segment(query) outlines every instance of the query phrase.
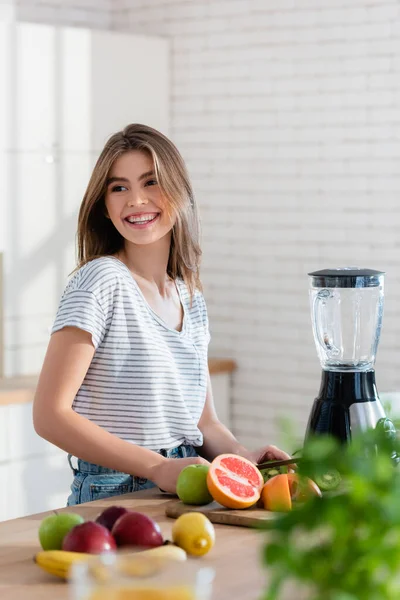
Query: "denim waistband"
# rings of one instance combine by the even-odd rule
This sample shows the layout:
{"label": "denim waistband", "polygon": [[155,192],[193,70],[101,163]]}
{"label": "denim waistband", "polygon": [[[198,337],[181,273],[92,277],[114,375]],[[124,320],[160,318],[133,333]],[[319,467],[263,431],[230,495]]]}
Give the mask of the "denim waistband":
{"label": "denim waistband", "polygon": [[[68,454],[68,461],[71,468],[75,474],[79,472],[81,473],[98,474],[119,474],[120,472],[115,470],[88,462],[78,458],[77,461],[77,468],[74,467],[72,463],[72,455]],[[198,456],[192,445],[182,445],[175,448],[169,449],[163,449],[157,450],[158,453],[167,458],[181,458]]]}

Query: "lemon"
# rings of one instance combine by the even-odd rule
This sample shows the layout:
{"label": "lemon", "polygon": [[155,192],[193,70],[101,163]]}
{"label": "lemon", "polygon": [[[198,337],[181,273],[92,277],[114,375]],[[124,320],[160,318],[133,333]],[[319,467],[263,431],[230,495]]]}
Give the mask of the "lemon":
{"label": "lemon", "polygon": [[172,528],[172,537],[175,544],[183,549],[189,554],[197,556],[201,556],[206,554],[213,548],[215,541],[215,530],[209,519],[203,514],[199,512],[190,512],[180,516],[175,522]]}

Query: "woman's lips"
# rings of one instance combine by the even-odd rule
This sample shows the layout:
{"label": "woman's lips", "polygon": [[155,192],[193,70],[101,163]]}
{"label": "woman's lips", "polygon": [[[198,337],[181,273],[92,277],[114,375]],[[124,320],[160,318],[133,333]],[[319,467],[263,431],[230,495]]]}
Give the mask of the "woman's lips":
{"label": "woman's lips", "polygon": [[156,213],[152,218],[144,220],[139,221],[131,222],[126,217],[124,220],[127,225],[132,228],[136,230],[139,229],[145,229],[150,227],[151,226],[159,219],[160,213]]}

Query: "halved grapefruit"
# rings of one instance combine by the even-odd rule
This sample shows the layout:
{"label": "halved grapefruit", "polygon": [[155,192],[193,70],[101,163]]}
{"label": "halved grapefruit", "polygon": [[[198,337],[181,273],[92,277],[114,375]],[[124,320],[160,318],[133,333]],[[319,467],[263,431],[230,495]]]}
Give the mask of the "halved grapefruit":
{"label": "halved grapefruit", "polygon": [[207,485],[210,493],[215,501],[228,508],[237,509],[243,509],[254,505],[260,497],[262,486],[263,488],[263,476],[255,465],[250,461],[240,456],[232,454],[222,454],[215,458],[211,464],[207,476]]}

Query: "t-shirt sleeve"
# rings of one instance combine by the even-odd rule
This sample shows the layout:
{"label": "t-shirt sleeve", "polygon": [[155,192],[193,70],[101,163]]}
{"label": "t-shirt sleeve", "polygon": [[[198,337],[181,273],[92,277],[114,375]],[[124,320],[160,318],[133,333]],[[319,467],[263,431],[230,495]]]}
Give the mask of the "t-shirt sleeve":
{"label": "t-shirt sleeve", "polygon": [[106,331],[106,320],[104,312],[93,292],[79,289],[73,289],[65,293],[62,297],[51,333],[58,331],[67,326],[73,326],[88,332],[92,335],[93,344],[96,350],[103,339]]}

